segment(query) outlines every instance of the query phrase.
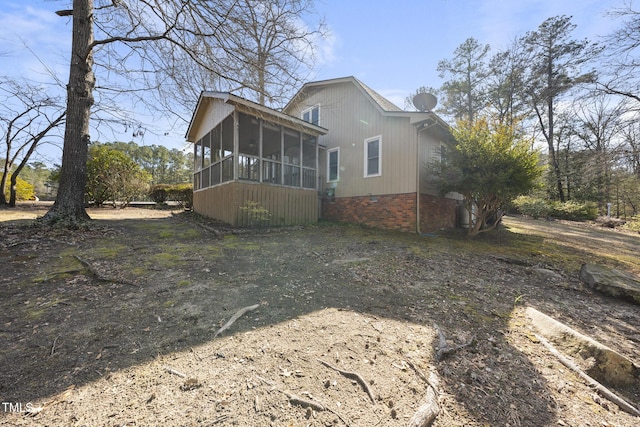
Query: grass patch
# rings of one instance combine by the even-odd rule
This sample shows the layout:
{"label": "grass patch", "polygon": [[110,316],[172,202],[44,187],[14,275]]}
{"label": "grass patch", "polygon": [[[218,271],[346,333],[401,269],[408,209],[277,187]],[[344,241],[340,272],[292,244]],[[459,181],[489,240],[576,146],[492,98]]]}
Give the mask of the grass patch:
{"label": "grass patch", "polygon": [[25,310],[25,316],[27,320],[32,321],[37,320],[41,318],[45,311],[45,309],[43,308],[39,307],[37,308],[29,309]]}
{"label": "grass patch", "polygon": [[128,251],[128,246],[116,243],[112,243],[104,241],[102,246],[97,246],[93,248],[93,253],[101,258],[106,259],[114,259],[121,256],[124,252]]}
{"label": "grass patch", "polygon": [[258,243],[244,240],[239,238],[237,235],[225,235],[222,240],[221,245],[224,249],[256,250],[260,249],[260,245]]}

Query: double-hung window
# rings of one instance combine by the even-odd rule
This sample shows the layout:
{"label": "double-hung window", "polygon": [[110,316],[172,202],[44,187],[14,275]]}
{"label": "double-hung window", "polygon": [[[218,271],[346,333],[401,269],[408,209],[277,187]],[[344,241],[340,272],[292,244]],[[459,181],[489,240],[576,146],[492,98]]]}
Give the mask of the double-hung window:
{"label": "double-hung window", "polygon": [[334,148],[327,151],[327,182],[334,182],[339,180],[339,148]]}
{"label": "double-hung window", "polygon": [[301,116],[304,121],[311,123],[315,125],[319,125],[320,107],[319,103],[309,108],[302,111],[302,115]]}
{"label": "double-hung window", "polygon": [[372,177],[381,175],[381,149],[382,139],[380,135],[375,137],[366,139],[364,142],[364,177]]}

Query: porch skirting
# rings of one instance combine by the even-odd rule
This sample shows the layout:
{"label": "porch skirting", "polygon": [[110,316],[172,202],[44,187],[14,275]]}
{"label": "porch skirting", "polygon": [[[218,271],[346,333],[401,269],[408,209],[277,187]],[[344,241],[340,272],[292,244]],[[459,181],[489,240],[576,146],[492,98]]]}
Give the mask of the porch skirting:
{"label": "porch skirting", "polygon": [[[272,185],[270,184],[233,181],[196,191],[193,196],[193,206],[196,213],[219,220],[234,226],[269,225],[273,226],[292,225],[303,225],[318,222],[318,196],[316,190]],[[249,211],[241,208],[247,205],[248,201],[257,202],[258,206],[267,210],[269,214],[269,219],[258,224],[253,224]]]}

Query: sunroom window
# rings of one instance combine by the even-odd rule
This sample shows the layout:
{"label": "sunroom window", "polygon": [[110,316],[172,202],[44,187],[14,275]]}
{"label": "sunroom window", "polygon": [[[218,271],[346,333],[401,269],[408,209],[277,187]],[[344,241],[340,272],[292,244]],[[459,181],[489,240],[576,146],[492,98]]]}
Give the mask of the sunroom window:
{"label": "sunroom window", "polygon": [[316,163],[317,157],[316,148],[317,146],[315,137],[310,135],[303,135],[302,170],[302,186],[305,188],[316,188]]}
{"label": "sunroom window", "polygon": [[243,113],[239,113],[239,135],[238,178],[244,180],[259,181],[259,163],[260,124],[258,119]]}
{"label": "sunroom window", "polygon": [[301,141],[299,132],[288,130],[284,130],[284,163],[283,167],[284,173],[283,185],[294,186],[298,187],[301,185],[300,178],[300,173]]}
{"label": "sunroom window", "polygon": [[318,185],[318,154],[317,137],[243,112],[239,111],[229,115],[194,144],[194,189],[198,190],[236,180],[248,181],[310,189],[316,189]]}

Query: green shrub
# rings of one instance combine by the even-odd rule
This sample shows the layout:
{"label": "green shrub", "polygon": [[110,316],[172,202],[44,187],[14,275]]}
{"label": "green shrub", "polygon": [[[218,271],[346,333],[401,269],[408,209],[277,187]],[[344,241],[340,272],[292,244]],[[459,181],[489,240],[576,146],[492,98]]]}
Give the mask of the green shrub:
{"label": "green shrub", "polygon": [[188,183],[189,184],[176,184],[170,186],[169,195],[169,199],[176,201],[184,208],[191,208],[193,203],[193,188],[192,184]]}
{"label": "green shrub", "polygon": [[520,196],[515,199],[512,202],[513,205],[521,214],[530,216],[534,218],[545,217],[549,214],[550,210],[548,202],[542,198],[538,198],[530,196]]}
{"label": "green shrub", "polygon": [[569,201],[564,203],[558,202],[553,202],[551,205],[550,215],[556,218],[561,219],[575,221],[586,221],[595,220],[598,215],[598,208],[596,204],[592,202],[581,203],[572,201]]}
{"label": "green shrub", "polygon": [[152,186],[149,192],[149,198],[157,204],[162,204],[166,202],[169,196],[169,191],[170,193],[171,186],[166,184],[159,184]]}
{"label": "green shrub", "polygon": [[182,208],[191,208],[193,200],[193,189],[192,184],[188,183],[186,184],[175,184],[171,185],[167,184],[157,184],[152,187],[148,194],[151,199],[157,204],[163,204],[168,201],[176,201]]}
{"label": "green shrub", "polygon": [[[16,179],[16,200],[19,201],[30,200],[34,200],[35,198],[34,186],[18,176]],[[5,190],[5,197],[8,202],[10,198],[10,183],[8,178]]]}
{"label": "green shrub", "polygon": [[640,233],[640,215],[636,215],[626,222],[621,228],[627,230],[635,232]]}

